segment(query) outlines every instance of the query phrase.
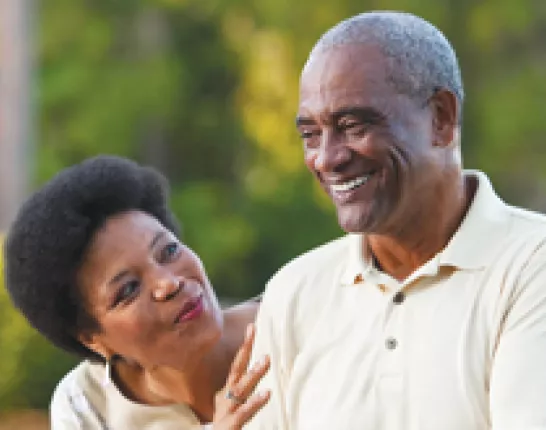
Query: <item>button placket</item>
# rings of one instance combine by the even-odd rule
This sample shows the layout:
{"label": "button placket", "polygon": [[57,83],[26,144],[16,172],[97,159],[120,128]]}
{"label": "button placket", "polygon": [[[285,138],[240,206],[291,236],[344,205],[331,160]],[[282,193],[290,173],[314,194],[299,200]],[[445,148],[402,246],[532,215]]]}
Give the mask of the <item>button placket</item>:
{"label": "button placket", "polygon": [[394,337],[390,336],[386,338],[385,342],[385,346],[388,350],[392,350],[396,349],[398,345],[398,341]]}
{"label": "button placket", "polygon": [[405,295],[404,292],[400,291],[399,291],[395,293],[392,299],[392,302],[395,304],[399,305],[403,303],[405,299]]}
{"label": "button placket", "polygon": [[378,387],[378,391],[383,399],[382,403],[389,404],[391,409],[394,405],[401,404],[403,391],[403,377],[404,347],[402,338],[405,309],[401,308],[396,308],[393,302],[393,295],[389,295],[386,299],[385,307],[386,317],[383,333],[383,344],[378,346],[383,350],[378,356],[379,361],[378,366],[379,370]]}
{"label": "button placket", "polygon": [[396,309],[392,306],[397,306],[402,304],[405,300],[406,297],[404,292],[402,290],[398,290],[391,298],[391,302],[390,311],[391,315],[389,321],[386,328],[390,328],[392,330],[390,332],[386,332],[385,343],[385,349],[390,352],[394,352],[399,346],[399,340],[395,333],[398,332],[397,328],[399,328],[401,323],[402,315],[400,315],[402,309]]}
{"label": "button placket", "polygon": [[[380,357],[381,364],[380,366],[382,375],[389,375],[400,374],[403,367],[403,344],[404,340],[402,336],[406,311],[405,308],[399,307],[400,303],[404,302],[406,296],[398,290],[398,292],[394,292],[385,297],[385,318],[383,327],[381,344],[377,346],[382,350]],[[402,287],[398,284],[398,288]]]}

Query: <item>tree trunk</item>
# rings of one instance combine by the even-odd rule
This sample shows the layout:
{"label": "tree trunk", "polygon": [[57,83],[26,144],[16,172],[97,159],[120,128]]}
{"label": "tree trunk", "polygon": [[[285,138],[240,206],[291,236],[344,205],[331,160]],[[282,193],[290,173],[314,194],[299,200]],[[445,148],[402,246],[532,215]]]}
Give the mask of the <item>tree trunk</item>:
{"label": "tree trunk", "polygon": [[31,129],[30,124],[30,74],[31,59],[30,50],[30,22],[31,0],[0,0],[0,231],[5,230],[13,218],[28,189],[30,167],[31,163],[30,144]]}

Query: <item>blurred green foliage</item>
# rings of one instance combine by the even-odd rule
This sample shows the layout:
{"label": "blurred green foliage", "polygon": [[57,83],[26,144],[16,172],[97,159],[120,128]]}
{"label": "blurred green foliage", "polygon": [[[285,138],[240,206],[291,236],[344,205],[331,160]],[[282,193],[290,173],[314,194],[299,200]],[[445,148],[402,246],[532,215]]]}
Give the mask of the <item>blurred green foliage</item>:
{"label": "blurred green foliage", "polygon": [[[264,0],[253,2],[246,0],[151,0],[122,1],[50,0],[37,13],[38,144],[36,150],[36,186],[43,182],[61,168],[98,153],[116,153],[159,167],[172,181],[172,204],[183,225],[183,239],[201,255],[220,297],[245,298],[261,291],[268,277],[285,262],[301,252],[340,234],[332,208],[303,166],[301,146],[293,125],[297,104],[299,71],[312,45],[323,31],[345,17],[370,9],[401,9],[421,15],[444,31],[459,55],[467,94],[463,135],[464,164],[487,171],[502,195],[512,203],[546,210],[546,195],[540,192],[546,180],[544,140],[546,125],[540,108],[546,96],[546,49],[543,42],[546,31],[546,2],[539,0],[366,0],[310,1]],[[74,361],[51,347],[33,332],[9,305],[3,288],[0,292],[0,375],[0,409],[19,407],[46,407],[55,382]]]}

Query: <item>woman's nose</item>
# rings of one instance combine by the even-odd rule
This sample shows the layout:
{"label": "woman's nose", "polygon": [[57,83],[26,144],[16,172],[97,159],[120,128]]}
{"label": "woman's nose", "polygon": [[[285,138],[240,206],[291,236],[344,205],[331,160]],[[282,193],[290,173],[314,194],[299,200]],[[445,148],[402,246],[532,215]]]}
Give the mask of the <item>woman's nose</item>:
{"label": "woman's nose", "polygon": [[171,299],[177,295],[183,287],[183,282],[180,278],[172,276],[165,276],[157,280],[153,293],[152,292],[154,300],[159,301],[166,301]]}

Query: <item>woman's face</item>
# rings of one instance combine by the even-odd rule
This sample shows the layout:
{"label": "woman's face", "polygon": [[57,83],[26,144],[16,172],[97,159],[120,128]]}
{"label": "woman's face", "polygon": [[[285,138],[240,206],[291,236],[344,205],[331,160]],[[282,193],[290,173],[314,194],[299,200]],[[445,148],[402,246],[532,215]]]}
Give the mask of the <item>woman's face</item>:
{"label": "woman's face", "polygon": [[88,310],[100,325],[98,332],[80,335],[82,342],[95,351],[106,357],[116,354],[150,369],[159,366],[167,366],[185,370],[198,363],[220,338],[222,331],[222,314],[216,298],[199,257],[184,245],[156,219],[142,212],[132,211],[111,217],[95,235],[78,275],[78,283]]}

